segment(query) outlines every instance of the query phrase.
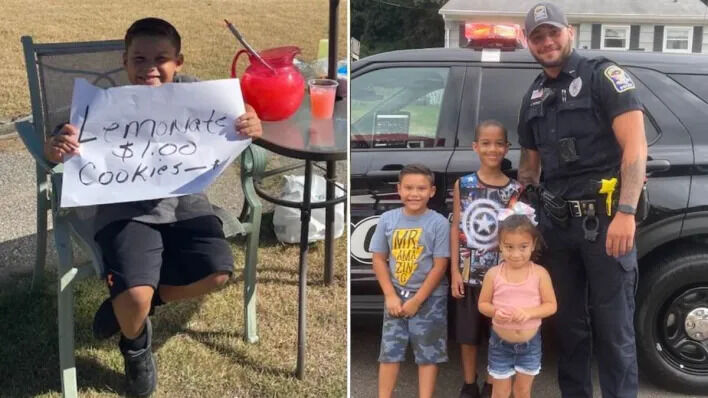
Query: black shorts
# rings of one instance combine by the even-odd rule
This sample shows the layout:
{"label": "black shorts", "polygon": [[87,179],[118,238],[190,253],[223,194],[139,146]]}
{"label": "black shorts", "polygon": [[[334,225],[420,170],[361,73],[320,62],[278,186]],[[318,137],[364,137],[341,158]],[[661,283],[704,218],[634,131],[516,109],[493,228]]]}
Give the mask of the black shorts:
{"label": "black shorts", "polygon": [[471,286],[465,283],[465,297],[455,300],[456,325],[455,326],[455,340],[460,344],[479,345],[484,341],[489,332],[489,326],[490,320],[479,312],[478,307],[478,301],[481,290],[481,286]]}
{"label": "black shorts", "polygon": [[116,221],[106,226],[96,234],[95,239],[102,251],[107,283],[112,298],[131,287],[148,285],[156,289],[159,284],[172,285],[186,285],[200,280],[214,273],[221,272],[231,273],[233,269],[233,258],[230,246],[225,239],[221,222],[216,216],[204,216],[167,224],[148,224],[131,220]]}

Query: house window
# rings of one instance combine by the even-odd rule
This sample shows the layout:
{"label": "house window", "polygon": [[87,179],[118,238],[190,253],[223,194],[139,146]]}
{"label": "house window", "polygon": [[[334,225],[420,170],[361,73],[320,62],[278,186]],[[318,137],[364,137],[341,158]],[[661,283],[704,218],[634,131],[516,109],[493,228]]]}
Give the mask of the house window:
{"label": "house window", "polygon": [[602,25],[601,40],[601,49],[629,50],[630,25]]}
{"label": "house window", "polygon": [[574,48],[578,48],[579,47],[580,37],[580,25],[578,24],[574,24],[572,25],[574,32],[574,44],[573,42]]}
{"label": "house window", "polygon": [[687,26],[667,26],[664,28],[663,49],[664,52],[681,53],[690,53],[693,33],[693,27]]}

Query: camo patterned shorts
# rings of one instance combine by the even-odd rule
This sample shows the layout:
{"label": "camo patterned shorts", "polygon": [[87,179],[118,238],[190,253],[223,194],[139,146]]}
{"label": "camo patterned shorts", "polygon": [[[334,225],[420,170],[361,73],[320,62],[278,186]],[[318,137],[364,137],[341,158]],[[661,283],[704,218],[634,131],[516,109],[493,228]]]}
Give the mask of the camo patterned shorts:
{"label": "camo patterned shorts", "polygon": [[[421,306],[416,314],[410,318],[398,318],[390,316],[387,311],[384,311],[381,346],[378,362],[404,362],[406,351],[409,341],[413,350],[416,364],[434,364],[448,361],[447,350],[447,295],[441,296],[430,296]],[[410,298],[402,298],[403,303]]]}

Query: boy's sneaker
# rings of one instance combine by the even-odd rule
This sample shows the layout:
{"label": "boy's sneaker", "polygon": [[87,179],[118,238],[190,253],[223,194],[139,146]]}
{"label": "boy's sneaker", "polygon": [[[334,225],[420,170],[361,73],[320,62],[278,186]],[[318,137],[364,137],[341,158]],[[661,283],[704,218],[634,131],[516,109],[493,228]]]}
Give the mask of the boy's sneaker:
{"label": "boy's sneaker", "polygon": [[157,373],[155,361],[151,350],[152,330],[150,319],[146,318],[145,330],[144,333],[147,333],[147,342],[144,348],[137,350],[128,349],[124,347],[124,337],[122,337],[119,346],[124,359],[124,367],[128,394],[140,397],[148,397],[154,392],[157,382]]}
{"label": "boy's sneaker", "polygon": [[[99,340],[104,340],[111,337],[120,331],[120,327],[114,312],[111,299],[107,298],[99,307],[94,316],[92,328],[94,337]],[[154,315],[154,305],[151,305],[150,311],[148,315]]]}
{"label": "boy's sneaker", "polygon": [[485,382],[483,385],[480,395],[480,398],[491,398],[492,396],[492,384]]}
{"label": "boy's sneaker", "polygon": [[477,386],[475,383],[469,384],[464,383],[461,389],[459,397],[460,398],[480,398],[479,391]]}

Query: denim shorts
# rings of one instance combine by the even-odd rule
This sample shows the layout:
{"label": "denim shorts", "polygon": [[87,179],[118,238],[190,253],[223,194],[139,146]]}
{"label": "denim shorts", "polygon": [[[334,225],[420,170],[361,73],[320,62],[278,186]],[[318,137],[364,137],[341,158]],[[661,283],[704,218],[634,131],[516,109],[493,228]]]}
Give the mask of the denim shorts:
{"label": "denim shorts", "polygon": [[512,343],[502,340],[494,330],[491,330],[489,342],[488,357],[488,371],[489,375],[496,379],[506,379],[512,376],[518,372],[524,374],[532,376],[539,374],[541,368],[542,344],[540,329],[529,341],[521,343]]}
{"label": "denim shorts", "polygon": [[[384,309],[384,315],[379,363],[404,362],[407,347],[409,342],[413,350],[416,364],[434,364],[447,362],[447,295],[441,296],[429,296],[421,306],[416,314],[410,318],[398,318],[390,316]],[[402,298],[403,303],[410,298]]]}

